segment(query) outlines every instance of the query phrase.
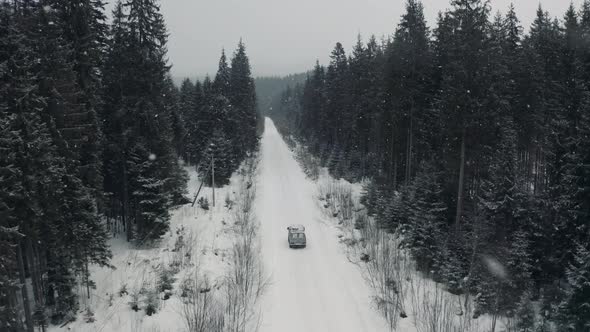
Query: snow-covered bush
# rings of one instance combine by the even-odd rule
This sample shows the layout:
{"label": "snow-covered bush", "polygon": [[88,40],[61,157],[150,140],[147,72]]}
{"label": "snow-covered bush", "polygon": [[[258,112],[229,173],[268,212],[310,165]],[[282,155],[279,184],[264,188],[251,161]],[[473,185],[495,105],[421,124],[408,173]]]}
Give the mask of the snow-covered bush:
{"label": "snow-covered bush", "polygon": [[122,284],[119,290],[119,296],[122,297],[128,294],[127,285],[128,284]]}
{"label": "snow-covered bush", "polygon": [[368,220],[366,213],[360,213],[356,215],[355,219],[354,228],[358,230],[361,230],[365,228],[367,224]]}
{"label": "snow-covered bush", "polygon": [[337,217],[342,225],[349,226],[352,222],[355,215],[354,201],[352,197],[352,191],[351,187],[348,183],[333,180],[319,184],[319,195],[321,200],[325,201],[324,207],[328,209],[328,213],[333,217]]}
{"label": "snow-covered bush", "polygon": [[183,281],[181,286],[183,299],[182,314],[186,326],[189,331],[200,332],[220,332],[224,331],[225,321],[223,306],[216,295],[212,290],[212,288],[207,277],[202,277],[199,270],[197,268],[194,273],[188,278]]}
{"label": "snow-covered bush", "polygon": [[258,226],[254,218],[252,208],[255,197],[255,187],[251,186],[255,173],[256,163],[248,165],[250,169],[242,180],[242,184],[240,188],[234,216],[238,238],[234,243],[230,258],[231,268],[226,277],[225,288],[225,307],[226,311],[225,322],[226,328],[231,331],[245,331],[250,330],[250,324],[256,324],[255,319],[257,314],[255,310],[257,303],[266,287],[267,282],[264,276],[261,263],[257,236]]}
{"label": "snow-covered bush", "polygon": [[145,306],[145,313],[149,316],[153,315],[155,313],[159,310],[160,306],[160,300],[158,295],[159,293],[157,289],[151,289],[146,291]]}
{"label": "snow-covered bush", "polygon": [[207,198],[205,197],[200,197],[198,201],[199,206],[204,210],[209,210],[209,202]]}
{"label": "snow-covered bush", "polygon": [[87,323],[91,323],[95,322],[95,318],[94,313],[90,307],[87,307],[84,314],[84,321]]}
{"label": "snow-covered bush", "polygon": [[299,145],[295,147],[295,156],[297,160],[302,167],[307,176],[314,181],[318,179],[320,173],[321,163],[319,159],[309,152],[307,148],[303,146]]}
{"label": "snow-covered bush", "polygon": [[130,298],[129,304],[132,310],[137,311],[135,312],[139,311],[139,292],[133,292],[130,294],[131,300]]}
{"label": "snow-covered bush", "polygon": [[172,290],[173,289],[174,277],[174,271],[169,269],[168,269],[163,268],[159,273],[158,286],[157,288],[159,292],[164,292],[168,290]]}
{"label": "snow-covered bush", "polygon": [[225,199],[225,207],[229,210],[231,210],[234,204],[234,202],[231,198],[229,193],[227,193]]}

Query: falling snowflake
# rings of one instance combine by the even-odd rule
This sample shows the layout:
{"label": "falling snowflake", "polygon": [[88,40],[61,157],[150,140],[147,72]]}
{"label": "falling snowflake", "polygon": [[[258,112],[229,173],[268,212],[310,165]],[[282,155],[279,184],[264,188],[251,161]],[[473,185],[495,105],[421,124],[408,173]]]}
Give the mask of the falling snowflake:
{"label": "falling snowflake", "polygon": [[156,160],[156,155],[153,153],[151,153],[148,158],[151,162],[152,161]]}
{"label": "falling snowflake", "polygon": [[508,278],[508,273],[505,267],[496,259],[492,257],[488,256],[483,256],[483,260],[487,267],[490,273],[495,276],[504,280]]}

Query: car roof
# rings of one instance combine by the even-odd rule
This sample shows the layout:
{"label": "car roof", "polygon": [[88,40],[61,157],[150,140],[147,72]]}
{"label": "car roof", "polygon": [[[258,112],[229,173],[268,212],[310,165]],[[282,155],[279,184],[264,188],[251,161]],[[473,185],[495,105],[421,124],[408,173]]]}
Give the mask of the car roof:
{"label": "car roof", "polygon": [[288,228],[289,231],[294,232],[303,232],[305,231],[305,227],[304,226],[299,224],[294,224],[296,225],[290,225]]}

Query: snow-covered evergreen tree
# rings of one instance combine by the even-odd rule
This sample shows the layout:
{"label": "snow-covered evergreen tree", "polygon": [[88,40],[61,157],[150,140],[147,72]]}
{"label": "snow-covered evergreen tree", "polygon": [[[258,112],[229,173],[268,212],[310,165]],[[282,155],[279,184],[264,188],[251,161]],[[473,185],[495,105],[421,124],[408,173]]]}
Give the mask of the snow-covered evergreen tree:
{"label": "snow-covered evergreen tree", "polygon": [[573,331],[578,332],[590,330],[590,249],[582,245],[578,245],[577,251],[575,255],[574,263],[568,268],[566,273],[569,285],[569,287],[566,291],[566,295],[564,300],[561,304],[559,318],[562,331]]}

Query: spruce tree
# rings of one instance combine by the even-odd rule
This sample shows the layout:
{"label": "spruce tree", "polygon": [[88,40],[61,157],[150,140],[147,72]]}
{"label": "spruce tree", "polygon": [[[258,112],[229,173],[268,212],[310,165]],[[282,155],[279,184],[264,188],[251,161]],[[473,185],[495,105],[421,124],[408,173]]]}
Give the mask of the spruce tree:
{"label": "spruce tree", "polygon": [[590,330],[590,254],[590,250],[582,245],[578,245],[574,263],[567,269],[567,277],[570,288],[567,290],[565,299],[560,306],[560,313],[559,317],[560,323],[560,328],[565,331],[573,331],[578,332]]}
{"label": "spruce tree", "polygon": [[403,158],[400,162],[404,167],[404,172],[402,178],[407,185],[410,181],[415,168],[413,164],[415,158],[414,153],[416,143],[423,145],[428,138],[420,135],[423,131],[422,124],[430,102],[428,98],[430,86],[429,78],[431,67],[431,58],[429,40],[429,33],[424,16],[422,2],[414,0],[408,0],[406,4],[406,12],[402,17],[393,41],[388,51],[388,71],[387,80],[393,100],[393,105],[399,115],[395,120],[397,135],[396,140],[403,143],[403,147],[398,148],[402,151]]}
{"label": "spruce tree", "polygon": [[[131,219],[135,219],[138,234],[156,238],[166,232],[169,215],[163,211],[174,205],[182,202],[186,184],[186,175],[178,163],[177,151],[180,138],[172,130],[181,129],[177,113],[169,76],[166,55],[167,34],[164,20],[155,1],[128,0],[117,5],[111,30],[110,42],[105,69],[105,136],[107,140],[107,148],[105,154],[110,160],[105,167],[105,187],[109,188],[116,196],[121,205],[120,210],[130,238],[132,234]],[[135,59],[132,63],[129,59]]]}
{"label": "spruce tree", "polygon": [[445,223],[444,216],[447,209],[445,203],[441,200],[442,188],[439,178],[440,174],[438,174],[432,162],[425,162],[420,165],[420,170],[415,180],[409,188],[409,195],[407,204],[409,212],[408,222],[403,226],[404,238],[404,245],[409,248],[421,271],[429,272],[433,266],[441,265],[439,253],[441,244],[442,234],[445,230]]}
{"label": "spruce tree", "polygon": [[327,143],[333,145],[340,141],[345,144],[348,142],[346,135],[349,131],[345,131],[345,123],[350,123],[349,118],[350,114],[349,109],[349,83],[348,79],[349,69],[348,60],[344,49],[341,43],[337,43],[331,54],[331,60],[326,73],[326,84],[325,88],[326,98],[326,114],[325,123],[322,123],[322,130],[326,130],[329,136]]}
{"label": "spruce tree", "polygon": [[231,135],[234,144],[239,147],[238,154],[238,158],[242,159],[247,153],[252,151],[257,148],[258,140],[257,127],[259,119],[256,104],[256,95],[254,81],[252,77],[250,63],[246,51],[245,44],[240,40],[237,48],[231,60],[230,95],[226,96],[231,103],[232,110],[229,121],[236,123],[235,133]]}
{"label": "spruce tree", "polygon": [[227,59],[225,54],[225,50],[223,50],[220,58],[219,63],[218,69],[213,83],[213,88],[216,93],[227,97],[228,98],[230,97],[232,92],[231,87],[231,72],[227,62]]}
{"label": "spruce tree", "polygon": [[16,155],[14,148],[20,140],[17,134],[10,129],[15,117],[5,117],[3,113],[0,122],[0,184],[3,189],[0,195],[0,240],[0,329],[8,331],[18,331],[24,327],[21,326],[17,301],[17,293],[20,287],[17,275],[17,268],[16,249],[21,239],[24,235],[18,232],[18,221],[14,217],[15,206],[11,203],[21,190],[18,178],[19,170],[15,167]]}

